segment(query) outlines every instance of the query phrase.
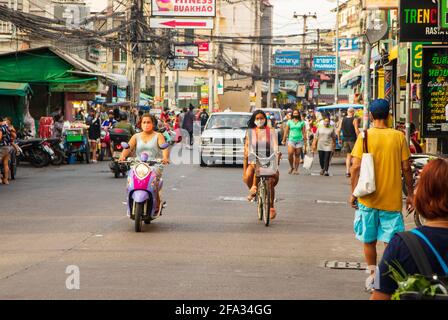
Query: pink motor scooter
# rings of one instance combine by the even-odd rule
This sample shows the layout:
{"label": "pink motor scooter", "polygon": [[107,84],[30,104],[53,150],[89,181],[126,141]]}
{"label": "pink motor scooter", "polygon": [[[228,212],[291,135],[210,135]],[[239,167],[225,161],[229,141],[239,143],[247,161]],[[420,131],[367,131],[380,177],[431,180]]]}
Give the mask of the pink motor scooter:
{"label": "pink motor scooter", "polygon": [[[164,166],[160,160],[148,160],[148,154],[143,153],[140,159],[135,158],[124,161],[130,165],[130,169],[127,180],[127,214],[135,223],[135,232],[141,232],[143,223],[149,224],[154,220],[160,217],[165,204],[160,198],[158,201],[158,194],[163,186],[163,181],[162,176]],[[166,149],[174,143],[167,143],[161,146],[161,149]],[[122,143],[123,149],[128,149],[129,145],[126,143]]]}

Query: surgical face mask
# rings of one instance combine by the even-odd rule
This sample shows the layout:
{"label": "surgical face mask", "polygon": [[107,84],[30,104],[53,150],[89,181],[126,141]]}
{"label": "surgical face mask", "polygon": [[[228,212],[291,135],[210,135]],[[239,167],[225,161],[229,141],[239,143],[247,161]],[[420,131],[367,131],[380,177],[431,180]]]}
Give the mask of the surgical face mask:
{"label": "surgical face mask", "polygon": [[293,115],[293,119],[299,119],[299,115]]}
{"label": "surgical face mask", "polygon": [[258,128],[260,128],[264,126],[266,122],[266,120],[262,119],[260,120],[256,120],[255,123]]}

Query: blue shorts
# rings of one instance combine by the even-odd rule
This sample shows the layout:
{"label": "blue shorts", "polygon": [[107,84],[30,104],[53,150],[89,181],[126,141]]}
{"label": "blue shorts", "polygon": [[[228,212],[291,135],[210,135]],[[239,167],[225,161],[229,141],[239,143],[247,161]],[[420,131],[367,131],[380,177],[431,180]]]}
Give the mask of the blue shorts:
{"label": "blue shorts", "polygon": [[294,149],[303,148],[304,146],[304,142],[303,140],[296,142],[295,142],[288,140],[288,145],[294,148]]}
{"label": "blue shorts", "polygon": [[354,230],[357,239],[364,243],[370,243],[378,241],[389,243],[394,235],[397,233],[405,231],[404,221],[401,212],[384,211],[370,208],[359,203],[359,210],[355,212]]}

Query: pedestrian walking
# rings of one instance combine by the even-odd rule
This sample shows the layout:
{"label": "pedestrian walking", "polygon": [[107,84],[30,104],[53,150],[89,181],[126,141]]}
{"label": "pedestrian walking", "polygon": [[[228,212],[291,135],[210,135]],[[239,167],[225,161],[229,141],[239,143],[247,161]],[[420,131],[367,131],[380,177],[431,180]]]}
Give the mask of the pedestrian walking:
{"label": "pedestrian walking", "polygon": [[199,118],[201,125],[201,132],[203,132],[207,122],[209,118],[209,116],[207,112],[206,108],[203,108],[201,114],[200,112]]}
{"label": "pedestrian walking", "polygon": [[[446,193],[448,189],[448,161],[444,159],[438,159],[430,162],[426,165],[421,174],[415,196],[414,204],[416,209],[425,219],[425,226],[412,231],[417,237],[426,255],[432,271],[441,278],[448,275],[448,198]],[[414,261],[411,251],[403,240],[402,235],[395,235],[390,242],[384,253],[383,258],[379,266],[379,274],[375,283],[375,290],[371,298],[374,300],[387,300],[391,299],[391,295],[398,289],[398,284],[389,276],[390,266],[400,266],[407,275],[421,274],[423,271],[418,268],[416,261]]]}
{"label": "pedestrian walking", "polygon": [[299,110],[294,110],[292,116],[292,120],[288,120],[285,130],[283,138],[283,144],[284,146],[288,140],[288,158],[290,166],[289,174],[299,175],[299,167],[301,159],[301,154],[306,142],[307,137],[306,132],[306,126],[304,121],[302,120],[301,115]]}
{"label": "pedestrian walking", "polygon": [[[409,146],[403,134],[399,131],[388,128],[388,119],[390,110],[389,101],[382,99],[377,99],[370,103],[370,116],[373,121],[373,127],[357,139],[352,153],[353,161],[351,172],[352,195],[350,201],[352,207],[356,209],[354,227],[356,238],[363,243],[365,258],[371,274],[366,281],[366,288],[371,292],[377,263],[377,253],[376,246],[378,241],[388,244],[396,233],[405,230],[402,214],[402,175],[404,175],[408,192],[407,205],[411,206],[413,202],[413,189],[412,174],[409,162],[410,155]],[[364,151],[364,138],[369,152],[373,157],[376,191],[371,194],[357,199],[353,194],[359,180],[361,161]]]}
{"label": "pedestrian walking", "polygon": [[9,165],[11,149],[12,142],[15,138],[15,133],[10,131],[11,130],[7,123],[1,119],[0,120],[0,160],[3,165],[3,171],[2,184],[9,185]]}
{"label": "pedestrian walking", "polygon": [[194,106],[191,104],[190,103],[189,109],[185,114],[183,121],[182,128],[183,129],[188,132],[189,136],[189,145],[192,146],[194,141],[193,140],[193,135],[194,113],[193,115]]}
{"label": "pedestrian walking", "polygon": [[347,116],[341,120],[340,127],[337,131],[339,141],[342,141],[342,151],[347,154],[346,159],[346,177],[350,178],[350,171],[352,160],[351,154],[353,150],[355,143],[360,132],[359,129],[359,119],[355,116],[355,112],[354,108],[349,108],[347,112]]}
{"label": "pedestrian walking", "polygon": [[101,134],[101,124],[100,114],[96,111],[94,109],[90,109],[89,114],[89,115],[86,120],[86,124],[89,126],[88,131],[89,138],[90,150],[92,153],[92,162],[95,163],[97,162],[97,148]]}
{"label": "pedestrian walking", "polygon": [[313,150],[318,152],[319,156],[320,163],[321,169],[320,175],[329,176],[329,168],[333,154],[334,154],[336,143],[336,135],[335,128],[330,125],[330,119],[327,115],[323,120],[323,125],[317,129],[313,142]]}

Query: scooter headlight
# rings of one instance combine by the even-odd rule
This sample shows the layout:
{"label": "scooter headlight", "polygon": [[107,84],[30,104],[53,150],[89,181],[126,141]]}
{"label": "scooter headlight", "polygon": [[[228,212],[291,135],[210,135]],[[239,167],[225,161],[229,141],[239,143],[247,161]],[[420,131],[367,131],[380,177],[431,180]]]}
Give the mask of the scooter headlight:
{"label": "scooter headlight", "polygon": [[136,176],[140,179],[144,179],[150,174],[151,170],[147,165],[143,164],[138,164],[135,168],[135,172]]}

